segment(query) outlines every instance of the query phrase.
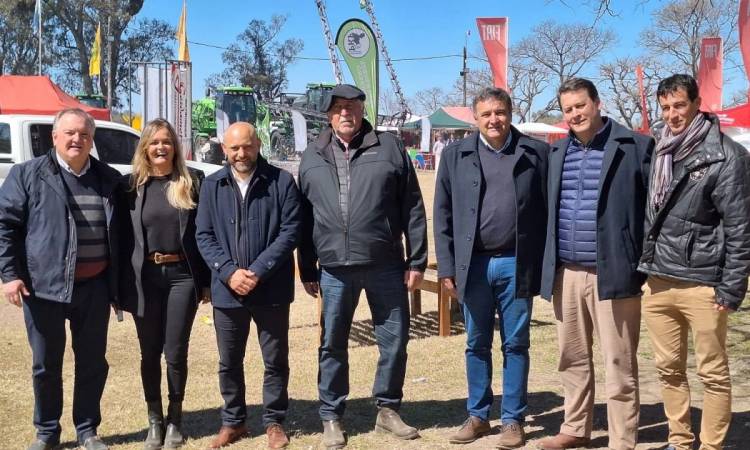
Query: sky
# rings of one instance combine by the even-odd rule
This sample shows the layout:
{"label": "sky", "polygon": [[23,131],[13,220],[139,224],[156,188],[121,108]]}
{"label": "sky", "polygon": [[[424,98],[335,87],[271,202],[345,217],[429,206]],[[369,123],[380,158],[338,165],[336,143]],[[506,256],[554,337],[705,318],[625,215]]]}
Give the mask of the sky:
{"label": "sky", "polygon": [[[435,87],[450,91],[461,70],[463,45],[467,43],[470,54],[484,57],[476,26],[476,17],[508,17],[510,46],[527,36],[535,25],[550,19],[560,23],[592,23],[595,11],[576,0],[371,0],[388,51],[405,95],[410,98],[418,91]],[[225,47],[232,43],[252,19],[270,20],[273,14],[287,15],[287,21],[279,38],[301,38],[305,45],[299,56],[306,58],[326,58],[322,60],[297,59],[288,69],[289,83],[286,92],[303,92],[308,82],[334,81],[333,74],[315,0],[187,0],[190,54],[193,65],[193,98],[202,98],[205,90],[203,81],[208,75],[223,71],[221,56],[223,50],[199,44]],[[614,0],[615,17],[606,16],[599,23],[613,30],[618,37],[617,43],[605,58],[620,56],[638,56],[642,51],[638,43],[638,33],[650,23],[652,11],[665,4],[665,0],[634,1],[630,0]],[[326,0],[330,28],[334,37],[340,25],[349,18],[359,18],[369,23],[367,12],[360,9],[358,0]],[[182,6],[182,0],[147,0],[137,18],[160,18],[176,26]],[[730,69],[725,67],[724,101],[734,92],[748,87],[744,72],[741,68]],[[380,89],[392,89],[387,71],[381,63]],[[470,57],[468,65],[470,70],[488,66],[486,62]],[[586,74],[596,82],[598,67],[592,66]],[[454,56],[429,60],[398,61],[404,59],[442,56]],[[342,59],[342,68],[346,81],[351,82],[351,78]]]}

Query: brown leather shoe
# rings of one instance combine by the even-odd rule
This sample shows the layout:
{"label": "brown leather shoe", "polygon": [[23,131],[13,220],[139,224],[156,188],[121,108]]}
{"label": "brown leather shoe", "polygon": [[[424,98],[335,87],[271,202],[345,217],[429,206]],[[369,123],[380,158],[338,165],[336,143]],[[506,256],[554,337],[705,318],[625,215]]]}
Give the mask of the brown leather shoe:
{"label": "brown leather shoe", "polygon": [[449,442],[455,444],[465,444],[473,442],[481,437],[488,435],[490,433],[491,429],[489,422],[474,416],[470,416],[463,424],[459,430],[451,436]]}
{"label": "brown leather shoe", "polygon": [[500,431],[500,435],[496,443],[497,448],[502,449],[512,449],[522,447],[525,445],[525,433],[522,425],[515,422],[509,422],[501,425]]}
{"label": "brown leather shoe", "polygon": [[583,447],[587,447],[590,443],[590,438],[584,437],[576,437],[561,433],[556,435],[556,436],[544,439],[538,444],[538,448],[542,450],[560,450]]}
{"label": "brown leather shoe", "polygon": [[389,433],[400,439],[407,440],[415,439],[419,437],[418,429],[405,424],[397,412],[390,408],[380,406],[376,419],[375,431],[379,433]]}
{"label": "brown leather shoe", "polygon": [[268,449],[278,449],[287,447],[289,443],[289,440],[281,424],[275,423],[271,423],[266,429],[266,433],[268,441]]}
{"label": "brown leather shoe", "polygon": [[218,449],[229,445],[243,438],[247,433],[247,426],[243,424],[236,426],[222,426],[217,435],[210,444],[208,448],[211,449]]}

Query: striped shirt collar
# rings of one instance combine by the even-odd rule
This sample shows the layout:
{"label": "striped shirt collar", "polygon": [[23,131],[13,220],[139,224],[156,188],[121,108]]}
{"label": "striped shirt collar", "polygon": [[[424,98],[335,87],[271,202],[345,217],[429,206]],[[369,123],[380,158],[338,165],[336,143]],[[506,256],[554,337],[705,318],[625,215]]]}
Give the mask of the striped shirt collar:
{"label": "striped shirt collar", "polygon": [[55,151],[55,155],[59,164],[62,169],[76,177],[80,177],[86,174],[89,169],[90,169],[91,165],[90,160],[90,156],[86,161],[83,167],[79,173],[76,173],[69,165],[69,164],[62,159],[57,151]]}
{"label": "striped shirt collar", "polygon": [[481,141],[487,148],[489,150],[496,154],[498,153],[505,152],[509,147],[511,143],[512,139],[512,132],[509,132],[507,137],[505,141],[501,147],[497,148],[493,147],[481,133],[479,133],[479,137]]}

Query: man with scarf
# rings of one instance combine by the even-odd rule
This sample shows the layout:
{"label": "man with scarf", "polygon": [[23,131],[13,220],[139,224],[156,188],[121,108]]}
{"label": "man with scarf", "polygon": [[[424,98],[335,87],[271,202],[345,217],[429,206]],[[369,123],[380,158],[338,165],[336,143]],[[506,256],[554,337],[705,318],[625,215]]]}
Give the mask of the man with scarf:
{"label": "man with scarf", "polygon": [[737,310],[746,294],[750,272],[750,153],[721,132],[717,116],[699,111],[701,102],[696,81],[691,76],[678,74],[662,80],[656,91],[666,125],[656,149],[652,169],[645,227],[646,235],[639,270],[647,274],[647,295],[643,303],[643,313],[655,355],[657,371],[662,388],[663,403],[669,426],[669,449],[691,449],[695,437],[691,430],[690,394],[686,373],[688,331],[692,331],[697,373],[704,386],[703,407],[700,437],[701,449],[721,449],[731,420],[731,387],[726,344],[728,313]]}

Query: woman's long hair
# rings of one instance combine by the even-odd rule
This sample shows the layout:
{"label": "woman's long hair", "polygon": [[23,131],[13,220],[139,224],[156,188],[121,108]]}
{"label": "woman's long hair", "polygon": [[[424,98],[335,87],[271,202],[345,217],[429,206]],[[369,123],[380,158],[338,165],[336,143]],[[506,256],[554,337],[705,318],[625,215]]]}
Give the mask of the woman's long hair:
{"label": "woman's long hair", "polygon": [[173,169],[168,183],[166,195],[169,204],[178,209],[192,209],[197,206],[193,198],[193,181],[188,170],[176,132],[170,123],[164,119],[158,118],[146,123],[132,160],[132,173],[130,179],[131,189],[135,190],[146,183],[152,172],[152,168],[147,153],[148,147],[154,135],[161,129],[166,129],[170,137],[173,149]]}

